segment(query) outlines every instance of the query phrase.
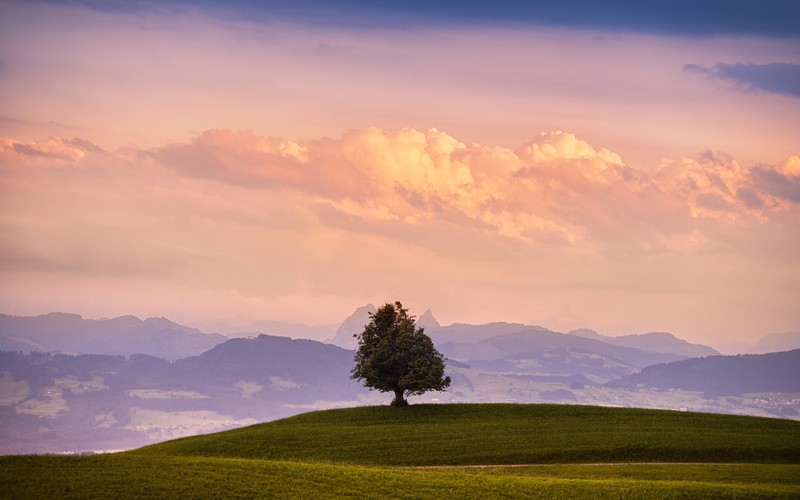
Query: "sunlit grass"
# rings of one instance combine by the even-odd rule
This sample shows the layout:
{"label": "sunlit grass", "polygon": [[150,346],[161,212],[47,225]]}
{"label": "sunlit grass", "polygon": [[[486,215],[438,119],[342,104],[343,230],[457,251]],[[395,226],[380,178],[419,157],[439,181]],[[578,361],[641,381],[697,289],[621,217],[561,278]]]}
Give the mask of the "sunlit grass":
{"label": "sunlit grass", "polygon": [[775,419],[678,412],[558,405],[417,405],[406,408],[370,407],[309,413],[278,421],[230,431],[220,435],[192,437],[143,448],[135,453],[253,458],[301,461],[319,461],[371,465],[447,465],[615,462],[743,462],[800,463],[800,422]]}
{"label": "sunlit grass", "polygon": [[0,457],[0,497],[11,498],[443,498],[800,498],[800,422],[772,419],[572,406],[534,405],[422,405],[405,408],[374,407],[318,412],[212,435],[190,437],[123,453],[88,457],[37,456]]}
{"label": "sunlit grass", "polygon": [[[199,457],[146,457],[121,454],[91,457],[0,457],[0,489],[6,498],[61,498],[65,497],[126,498],[290,498],[333,498],[352,497],[375,498],[617,498],[621,496],[671,498],[693,497],[718,498],[796,497],[800,492],[797,466],[760,466],[756,472],[768,475],[764,481],[757,481],[754,474],[724,465],[704,468],[693,465],[660,466],[654,469],[649,466],[587,466],[519,468],[489,471],[465,470],[422,470]],[[729,480],[740,472],[745,472],[746,480]]]}
{"label": "sunlit grass", "polygon": [[479,474],[502,475],[548,478],[600,480],[619,479],[684,482],[711,482],[725,484],[749,484],[800,485],[800,464],[751,464],[664,463],[660,464],[646,463],[618,463],[614,464],[558,464],[509,466],[491,466],[487,467],[461,466],[442,468],[436,468],[432,470],[458,470],[462,472]]}

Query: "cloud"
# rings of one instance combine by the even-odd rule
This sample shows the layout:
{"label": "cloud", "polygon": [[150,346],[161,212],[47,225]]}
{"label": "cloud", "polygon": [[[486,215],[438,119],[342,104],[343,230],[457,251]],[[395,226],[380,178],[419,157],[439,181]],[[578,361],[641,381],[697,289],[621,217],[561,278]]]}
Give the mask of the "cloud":
{"label": "cloud", "polygon": [[8,138],[0,138],[0,165],[12,162],[14,157],[20,156],[44,160],[62,160],[64,164],[72,164],[90,153],[102,153],[103,149],[89,141],[77,138],[69,139],[51,137],[46,139],[27,143],[18,142]]}
{"label": "cloud", "polygon": [[756,184],[765,192],[773,196],[796,204],[800,204],[800,157],[792,156],[777,168],[773,168],[760,166],[753,169],[753,176]]}
{"label": "cloud", "polygon": [[256,187],[291,188],[323,192],[332,196],[355,196],[370,180],[362,177],[348,162],[339,161],[333,154],[321,159],[317,156],[325,149],[325,141],[318,142],[314,151],[295,142],[278,138],[260,137],[249,131],[209,130],[197,136],[190,143],[182,144],[177,143],[148,151],[147,155],[159,162],[192,177],[213,179],[231,184]]}
{"label": "cloud", "polygon": [[543,133],[513,150],[499,146],[469,145],[440,130],[404,128],[394,131],[370,128],[350,130],[339,137],[298,141],[259,136],[250,131],[208,130],[188,142],[141,150],[105,151],[87,140],[54,138],[26,143],[4,138],[0,144],[0,164],[9,168],[24,165],[91,168],[98,172],[119,165],[134,170],[138,164],[167,169],[180,177],[230,185],[258,192],[262,190],[295,192],[315,203],[323,201],[342,213],[349,213],[360,219],[390,220],[419,225],[438,221],[471,225],[530,242],[549,233],[573,242],[580,237],[606,238],[613,233],[639,234],[640,227],[664,234],[691,230],[693,219],[706,218],[734,221],[760,220],[796,201],[797,156],[778,166],[741,167],[731,156],[718,152],[704,152],[697,157],[663,161],[657,169],[643,170],[626,164],[619,154],[602,147],[596,147],[570,133],[561,131]]}
{"label": "cloud", "polygon": [[767,92],[796,98],[800,98],[800,64],[775,62],[766,64],[740,63],[732,64],[718,63],[710,67],[706,67],[694,64],[688,64],[683,67],[684,71],[695,73],[704,74],[713,79],[732,82],[739,89],[750,92]]}
{"label": "cloud", "polygon": [[521,158],[529,162],[534,163],[562,159],[595,159],[604,162],[621,164],[622,160],[619,155],[603,148],[598,151],[586,142],[577,138],[573,134],[560,131],[542,133],[535,139],[525,144],[516,150],[516,154]]}
{"label": "cloud", "polygon": [[[272,16],[268,7],[251,3],[252,10],[266,9],[264,15],[248,15],[248,6],[199,3],[114,2],[125,8],[92,10],[90,2],[31,2],[12,2],[0,18],[0,37],[9,71],[0,75],[6,97],[0,122],[6,135],[27,140],[53,135],[62,137],[81,136],[110,148],[123,145],[162,146],[169,141],[185,144],[188,134],[210,129],[251,130],[263,135],[278,135],[296,142],[298,138],[333,136],[348,128],[376,125],[388,131],[409,125],[422,130],[434,125],[462,139],[514,148],[541,131],[564,127],[619,153],[627,160],[671,157],[700,148],[697,137],[750,163],[763,160],[760,151],[769,148],[772,162],[794,153],[787,146],[797,126],[790,118],[799,106],[765,108],[761,99],[715,91],[712,84],[698,90],[695,79],[674,72],[677,62],[745,61],[793,61],[794,40],[772,38],[742,45],[728,37],[666,37],[598,30],[548,29],[552,24],[479,27],[473,25],[421,26],[417,29],[354,29],[339,25],[309,26]],[[554,3],[557,8],[592,19],[610,7],[604,1],[591,15]],[[229,8],[232,19],[219,20]],[[551,8],[546,6],[526,7],[533,11]]]}
{"label": "cloud", "polygon": [[687,235],[714,220],[716,224],[747,224],[764,222],[775,211],[786,210],[795,193],[781,184],[782,171],[767,168],[747,169],[722,152],[704,152],[697,157],[663,161],[657,169],[643,170],[626,164],[619,154],[602,147],[596,147],[570,133],[561,131],[543,133],[513,150],[499,146],[470,145],[436,128],[422,131],[411,128],[388,131],[372,128],[350,130],[338,138],[323,138],[297,142],[245,132],[214,130],[201,133],[188,143],[178,143],[146,151],[146,157],[185,177],[224,183],[252,190],[293,191],[308,197],[308,209],[320,222],[343,230],[368,232],[421,245],[441,245],[441,238],[422,237],[428,227],[453,226],[518,241],[522,246],[542,242],[573,245],[602,242],[606,247],[651,250],[680,234]]}
{"label": "cloud", "polygon": [[85,297],[101,296],[116,304],[114,313],[209,315],[241,314],[311,321],[302,314],[321,315],[319,301],[333,305],[317,320],[336,321],[343,312],[334,308],[399,296],[428,307],[439,305],[461,321],[502,319],[535,320],[556,327],[567,305],[594,325],[635,313],[665,329],[688,308],[702,302],[701,318],[736,310],[732,323],[748,322],[744,312],[771,308],[754,290],[782,290],[784,295],[770,295],[780,312],[796,310],[796,247],[800,224],[800,159],[747,168],[725,153],[707,152],[695,157],[668,159],[649,169],[627,164],[619,154],[565,131],[541,133],[516,148],[470,143],[441,130],[361,128],[347,131],[338,136],[295,140],[227,130],[208,130],[189,140],[151,148],[102,149],[87,140],[54,138],[28,142],[0,138],[0,271],[3,279],[0,306],[41,307],[74,297],[76,289]]}
{"label": "cloud", "polygon": [[[717,1],[697,0],[692,2],[644,3],[634,0],[612,0],[600,4],[592,0],[576,0],[566,3],[539,1],[528,2],[504,1],[490,3],[458,0],[408,0],[402,3],[349,0],[336,2],[335,6],[320,0],[298,0],[291,2],[254,2],[247,0],[234,0],[222,7],[207,3],[203,7],[218,17],[251,20],[281,18],[303,24],[341,25],[358,28],[372,27],[483,26],[511,25],[557,27],[577,29],[595,29],[685,35],[711,35],[726,34],[797,37],[794,21],[800,14],[797,4],[791,0],[771,0],[767,6],[759,0],[728,0],[722,9]],[[121,3],[89,2],[89,6],[98,10],[139,12],[155,8],[163,10],[165,1],[157,5]],[[181,8],[185,2],[176,0],[165,3],[175,8]]]}
{"label": "cloud", "polygon": [[756,190],[748,187],[741,187],[736,190],[736,195],[748,208],[753,209],[759,209],[763,207],[764,203],[761,197]]}

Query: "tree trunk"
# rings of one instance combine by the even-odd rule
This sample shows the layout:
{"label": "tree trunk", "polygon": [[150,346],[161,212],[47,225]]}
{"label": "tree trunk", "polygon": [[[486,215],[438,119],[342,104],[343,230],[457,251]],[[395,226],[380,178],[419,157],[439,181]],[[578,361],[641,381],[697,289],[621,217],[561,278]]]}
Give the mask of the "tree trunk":
{"label": "tree trunk", "polygon": [[397,407],[408,406],[408,402],[404,398],[404,390],[396,388],[394,391],[395,395],[395,399],[392,401],[391,406]]}

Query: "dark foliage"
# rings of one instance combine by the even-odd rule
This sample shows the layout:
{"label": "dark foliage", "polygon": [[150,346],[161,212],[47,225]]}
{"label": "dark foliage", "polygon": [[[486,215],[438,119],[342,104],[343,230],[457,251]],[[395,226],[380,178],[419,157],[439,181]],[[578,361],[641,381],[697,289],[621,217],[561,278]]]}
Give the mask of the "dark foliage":
{"label": "dark foliage", "polygon": [[417,328],[413,315],[409,316],[407,311],[400,302],[388,303],[370,315],[370,321],[366,324],[362,333],[357,336],[359,346],[355,357],[356,365],[352,372],[352,378],[361,380],[366,387],[384,392],[394,392],[393,406],[407,406],[406,395],[418,395],[428,391],[442,391],[450,385],[451,379],[444,375],[445,365],[444,357],[436,350],[431,339],[424,332],[424,328]]}

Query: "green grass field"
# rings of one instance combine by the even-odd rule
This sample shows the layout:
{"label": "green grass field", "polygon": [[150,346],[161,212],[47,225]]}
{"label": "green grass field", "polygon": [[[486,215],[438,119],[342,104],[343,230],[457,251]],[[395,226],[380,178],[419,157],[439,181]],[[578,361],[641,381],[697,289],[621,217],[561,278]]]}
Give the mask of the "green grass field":
{"label": "green grass field", "polygon": [[0,498],[111,497],[115,498],[170,497],[193,498],[271,497],[326,498],[339,497],[394,498],[800,498],[800,422],[774,419],[661,411],[554,405],[418,405],[405,408],[371,407],[316,412],[216,434],[181,439],[118,454],[89,457],[30,456],[0,457]]}

